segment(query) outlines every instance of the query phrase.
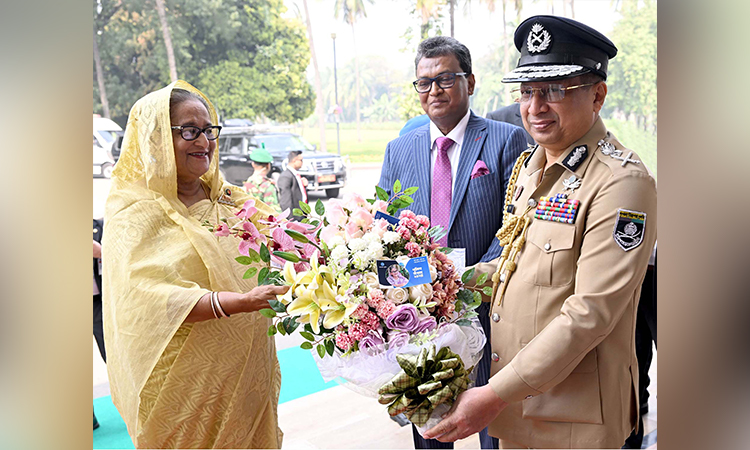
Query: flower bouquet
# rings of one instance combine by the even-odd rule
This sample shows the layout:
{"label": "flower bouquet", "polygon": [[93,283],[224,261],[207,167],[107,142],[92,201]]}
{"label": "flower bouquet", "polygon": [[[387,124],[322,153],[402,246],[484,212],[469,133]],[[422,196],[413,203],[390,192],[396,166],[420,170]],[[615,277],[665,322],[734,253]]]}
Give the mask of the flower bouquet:
{"label": "flower bouquet", "polygon": [[[344,379],[343,384],[361,394],[377,397],[392,416],[403,413],[422,431],[434,426],[460,393],[470,387],[472,370],[481,357],[486,338],[476,318],[481,299],[480,290],[465,285],[474,275],[473,268],[462,273],[450,256],[452,249],[439,247],[437,241],[446,234],[442,227],[431,227],[429,219],[405,209],[411,204],[416,187],[405,189],[396,181],[391,198],[381,187],[376,187],[377,199],[366,199],[355,193],[347,193],[342,200],[331,199],[325,207],[319,200],[314,209],[302,202],[294,214],[305,218],[300,222],[291,222],[282,216],[263,221],[264,230],[248,224],[252,210],[248,209],[236,225],[221,224],[214,232],[219,235],[232,235],[240,239],[238,263],[248,264],[262,259],[270,265],[258,271],[259,283],[289,284],[290,290],[260,313],[275,320],[268,335],[293,333],[301,324],[302,348],[315,349],[317,366],[325,380]],[[487,275],[480,275],[476,285],[484,284]],[[251,267],[246,276],[257,276]]]}

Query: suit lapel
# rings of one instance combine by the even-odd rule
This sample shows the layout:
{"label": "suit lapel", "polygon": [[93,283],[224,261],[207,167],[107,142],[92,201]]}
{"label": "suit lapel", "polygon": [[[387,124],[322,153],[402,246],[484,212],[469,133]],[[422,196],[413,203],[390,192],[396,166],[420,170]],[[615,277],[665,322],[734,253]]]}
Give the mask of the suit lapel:
{"label": "suit lapel", "polygon": [[477,160],[487,135],[486,126],[485,121],[475,116],[472,111],[466,130],[460,155],[451,204],[451,211],[448,231],[451,228],[466,192],[472,170]]}
{"label": "suit lapel", "polygon": [[431,175],[430,171],[431,167],[431,153],[429,123],[422,131],[415,133],[412,151],[409,153],[415,157],[415,161],[404,161],[405,164],[414,164],[416,179],[416,186],[419,186],[412,209],[417,214],[423,214],[430,218],[431,186]]}

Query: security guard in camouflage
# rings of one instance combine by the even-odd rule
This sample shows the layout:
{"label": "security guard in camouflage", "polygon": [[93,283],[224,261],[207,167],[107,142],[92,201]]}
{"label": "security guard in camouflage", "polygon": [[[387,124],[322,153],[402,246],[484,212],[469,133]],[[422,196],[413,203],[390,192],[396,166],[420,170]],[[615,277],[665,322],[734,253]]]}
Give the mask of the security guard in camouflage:
{"label": "security guard in camouflage", "polygon": [[514,168],[506,193],[503,225],[497,236],[504,248],[498,260],[476,265],[477,274],[490,274],[491,303],[491,377],[487,386],[469,389],[459,397],[450,414],[424,436],[446,441],[460,439],[488,425],[490,435],[498,437],[502,448],[620,448],[638,422],[638,366],[633,339],[640,291],[656,236],[656,185],[654,179],[635,153],[625,148],[606,128],[599,114],[607,94],[606,77],[607,61],[618,53],[613,43],[596,30],[571,19],[552,16],[534,16],[521,23],[515,33],[515,45],[522,54],[517,68],[505,76],[504,82],[521,82],[517,94],[524,126],[539,145],[521,155]]}
{"label": "security guard in camouflage", "polygon": [[254,169],[253,173],[244,184],[245,190],[250,194],[280,212],[277,189],[274,181],[267,177],[270,170],[273,159],[270,153],[264,148],[256,148],[251,152],[250,157],[251,163]]}

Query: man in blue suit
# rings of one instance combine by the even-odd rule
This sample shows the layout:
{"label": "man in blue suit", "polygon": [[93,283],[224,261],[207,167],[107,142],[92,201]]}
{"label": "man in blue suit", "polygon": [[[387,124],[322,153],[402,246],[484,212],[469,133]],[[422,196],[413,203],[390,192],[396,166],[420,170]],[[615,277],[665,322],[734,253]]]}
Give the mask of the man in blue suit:
{"label": "man in blue suit", "polygon": [[[438,35],[420,43],[415,61],[417,81],[413,82],[430,122],[390,142],[386,148],[379,186],[390,193],[396,179],[405,187],[418,186],[410,210],[429,217],[433,225],[442,225],[449,232],[441,244],[453,248],[465,248],[466,266],[491,260],[499,256],[502,249],[495,238],[496,231],[500,228],[505,191],[515,161],[527,145],[523,130],[508,124],[484,119],[474,114],[469,108],[469,98],[473,93],[475,84],[469,49],[453,38]],[[489,377],[489,344],[477,369],[477,386],[486,384]],[[453,448],[453,444],[423,439],[413,426],[415,448]],[[498,439],[488,436],[486,428],[480,432],[481,448],[498,448]],[[488,304],[484,303],[478,310],[480,320],[489,340]]]}

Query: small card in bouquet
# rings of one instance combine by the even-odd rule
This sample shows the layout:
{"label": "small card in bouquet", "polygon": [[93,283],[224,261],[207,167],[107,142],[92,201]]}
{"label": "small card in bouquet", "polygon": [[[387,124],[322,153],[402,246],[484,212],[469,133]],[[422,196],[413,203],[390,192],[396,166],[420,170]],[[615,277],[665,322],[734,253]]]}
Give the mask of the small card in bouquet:
{"label": "small card in bouquet", "polygon": [[399,219],[393,216],[387,214],[380,211],[377,211],[374,216],[374,220],[383,219],[384,219],[389,223],[390,223],[392,229],[399,225]]}
{"label": "small card in bouquet", "polygon": [[381,288],[406,288],[432,282],[427,257],[422,256],[408,259],[403,265],[395,260],[377,260],[377,269],[378,277]]}
{"label": "small card in bouquet", "polygon": [[460,276],[462,275],[466,268],[465,260],[466,248],[453,248],[448,255],[448,259],[449,257],[453,263],[456,273]]}

